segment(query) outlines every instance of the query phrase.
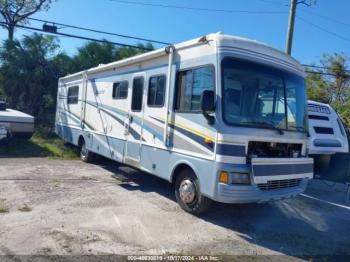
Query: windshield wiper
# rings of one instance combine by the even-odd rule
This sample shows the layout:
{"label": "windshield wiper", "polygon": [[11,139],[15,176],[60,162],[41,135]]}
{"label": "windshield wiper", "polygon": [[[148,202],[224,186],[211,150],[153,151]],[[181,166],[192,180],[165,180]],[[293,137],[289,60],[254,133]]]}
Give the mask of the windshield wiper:
{"label": "windshield wiper", "polygon": [[281,129],[275,126],[272,122],[260,121],[252,121],[248,122],[240,122],[243,124],[249,124],[265,126],[278,131],[280,135],[283,135],[284,133],[285,132]]}
{"label": "windshield wiper", "polygon": [[290,127],[301,130],[306,132],[308,131],[304,128],[306,127],[301,126],[289,125],[287,126]]}

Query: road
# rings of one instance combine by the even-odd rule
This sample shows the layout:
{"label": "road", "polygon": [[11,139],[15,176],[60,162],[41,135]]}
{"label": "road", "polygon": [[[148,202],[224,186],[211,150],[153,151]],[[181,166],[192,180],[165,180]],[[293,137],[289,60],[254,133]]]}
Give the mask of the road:
{"label": "road", "polygon": [[[343,204],[344,188],[314,180],[305,194],[294,199],[264,204],[237,205],[215,204],[208,213],[197,217],[186,213],[179,208],[175,201],[172,186],[161,179],[109,161],[98,164],[86,164],[79,161],[67,161],[42,158],[0,158],[0,254],[20,254],[27,255],[40,254],[55,255],[76,254],[170,254],[284,255],[300,259],[304,256],[331,255],[350,255],[350,207]],[[117,174],[118,180],[111,176]]]}

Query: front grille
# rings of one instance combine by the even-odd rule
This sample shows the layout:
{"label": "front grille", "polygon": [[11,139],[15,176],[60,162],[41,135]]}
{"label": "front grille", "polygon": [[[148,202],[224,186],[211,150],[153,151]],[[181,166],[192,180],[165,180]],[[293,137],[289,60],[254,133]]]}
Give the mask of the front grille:
{"label": "front grille", "polygon": [[279,189],[290,188],[299,186],[302,180],[301,178],[299,179],[293,179],[277,180],[269,181],[266,183],[257,184],[260,190],[268,191],[273,190]]}

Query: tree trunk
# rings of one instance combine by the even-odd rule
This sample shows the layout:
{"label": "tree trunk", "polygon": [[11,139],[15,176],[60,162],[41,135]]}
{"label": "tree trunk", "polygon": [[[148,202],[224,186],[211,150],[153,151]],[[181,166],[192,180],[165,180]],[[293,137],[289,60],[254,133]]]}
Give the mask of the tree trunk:
{"label": "tree trunk", "polygon": [[9,25],[8,28],[8,40],[12,41],[14,37],[14,32],[15,26],[13,25]]}

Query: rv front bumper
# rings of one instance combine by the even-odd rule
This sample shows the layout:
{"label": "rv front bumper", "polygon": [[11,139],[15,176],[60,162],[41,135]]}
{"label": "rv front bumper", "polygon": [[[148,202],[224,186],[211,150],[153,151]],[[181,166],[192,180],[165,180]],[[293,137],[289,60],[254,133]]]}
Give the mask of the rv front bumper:
{"label": "rv front bumper", "polygon": [[307,177],[303,179],[301,179],[300,183],[295,187],[279,189],[263,190],[255,184],[249,185],[238,185],[226,184],[218,183],[217,193],[213,200],[224,203],[259,203],[278,200],[294,197],[303,192],[304,192],[307,186],[308,181]]}
{"label": "rv front bumper", "polygon": [[[309,158],[256,158],[251,160],[251,164],[239,165],[218,165],[215,195],[211,198],[217,201],[225,203],[258,203],[294,197],[301,193],[305,190],[309,179],[313,179],[313,159]],[[232,178],[235,173],[243,173],[249,175],[250,179],[250,184],[237,184]],[[219,175],[224,169],[229,175],[228,182],[224,183],[219,182]]]}

